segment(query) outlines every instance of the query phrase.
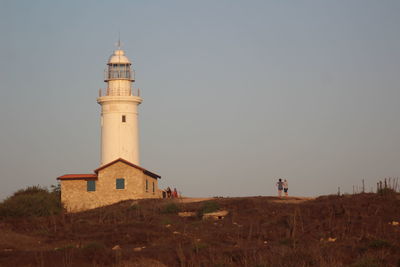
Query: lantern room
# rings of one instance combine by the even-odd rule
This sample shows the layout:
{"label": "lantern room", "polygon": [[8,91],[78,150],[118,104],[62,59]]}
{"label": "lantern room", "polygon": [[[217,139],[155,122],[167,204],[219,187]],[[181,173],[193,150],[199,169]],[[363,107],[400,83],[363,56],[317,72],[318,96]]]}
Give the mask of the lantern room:
{"label": "lantern room", "polygon": [[107,82],[113,80],[127,80],[133,82],[135,81],[133,69],[132,71],[131,67],[131,63],[129,59],[124,55],[124,51],[120,49],[118,49],[114,51],[113,55],[110,56],[108,63],[107,62],[108,67],[105,71],[105,76],[104,81]]}

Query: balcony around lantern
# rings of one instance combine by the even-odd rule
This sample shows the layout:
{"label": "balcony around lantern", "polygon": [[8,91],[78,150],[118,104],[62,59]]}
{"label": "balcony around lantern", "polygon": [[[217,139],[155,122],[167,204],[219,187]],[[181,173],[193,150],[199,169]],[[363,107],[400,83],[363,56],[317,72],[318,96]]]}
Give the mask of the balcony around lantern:
{"label": "balcony around lantern", "polygon": [[140,105],[140,103],[144,100],[140,97],[140,93],[139,89],[135,89],[133,93],[132,89],[127,95],[126,92],[122,92],[119,95],[118,91],[116,91],[111,92],[106,90],[108,89],[100,89],[99,92],[99,97],[97,98],[97,102],[101,105],[105,104],[106,103],[114,103],[133,102],[137,104],[135,105]]}
{"label": "balcony around lantern", "polygon": [[[138,88],[131,88],[128,93],[127,95],[126,92],[122,92],[122,90],[119,94],[118,91],[114,90],[113,91],[112,95],[115,96],[133,96],[140,97],[140,89]],[[110,89],[106,88],[100,88],[98,92],[98,97],[106,96],[110,96],[111,94]]]}

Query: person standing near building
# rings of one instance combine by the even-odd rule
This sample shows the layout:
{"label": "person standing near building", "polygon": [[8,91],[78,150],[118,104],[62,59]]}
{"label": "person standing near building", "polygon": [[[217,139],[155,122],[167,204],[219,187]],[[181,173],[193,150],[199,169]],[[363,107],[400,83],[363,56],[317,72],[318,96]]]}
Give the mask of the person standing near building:
{"label": "person standing near building", "polygon": [[283,184],[283,188],[286,198],[288,195],[288,183],[286,179],[285,178]]}
{"label": "person standing near building", "polygon": [[171,198],[172,197],[172,193],[170,187],[167,187],[166,191],[167,193],[167,198]]}
{"label": "person standing near building", "polygon": [[279,179],[277,183],[276,184],[278,188],[278,196],[280,197],[282,196],[283,184],[282,179]]}

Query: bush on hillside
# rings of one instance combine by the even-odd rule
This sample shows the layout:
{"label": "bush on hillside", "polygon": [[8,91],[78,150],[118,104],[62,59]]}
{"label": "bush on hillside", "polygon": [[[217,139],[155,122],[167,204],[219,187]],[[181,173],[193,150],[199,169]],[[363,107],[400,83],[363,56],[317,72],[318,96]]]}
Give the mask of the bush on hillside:
{"label": "bush on hillside", "polygon": [[178,213],[180,210],[179,206],[175,203],[172,202],[167,204],[162,208],[161,212],[165,214],[171,214]]}
{"label": "bush on hillside", "polygon": [[393,245],[388,241],[380,239],[376,239],[372,240],[369,244],[369,247],[375,249],[389,248]]}
{"label": "bush on hillside", "polygon": [[24,189],[20,190],[16,192],[11,196],[0,203],[0,218],[3,217],[46,216],[58,214],[62,211],[62,206],[60,196],[60,192],[57,187],[53,187],[51,191],[46,188],[38,186],[31,186]]}
{"label": "bush on hillside", "polygon": [[382,196],[395,196],[397,193],[394,189],[390,188],[386,187],[388,188],[384,188],[378,189],[378,194]]}
{"label": "bush on hillside", "polygon": [[370,258],[366,257],[368,258],[363,258],[357,261],[351,265],[349,266],[354,267],[377,267],[381,266],[378,260],[374,258]]}
{"label": "bush on hillside", "polygon": [[218,211],[220,208],[219,204],[217,202],[213,201],[206,201],[208,202],[204,202],[200,209],[198,211],[198,216],[201,216],[206,213],[210,213]]}

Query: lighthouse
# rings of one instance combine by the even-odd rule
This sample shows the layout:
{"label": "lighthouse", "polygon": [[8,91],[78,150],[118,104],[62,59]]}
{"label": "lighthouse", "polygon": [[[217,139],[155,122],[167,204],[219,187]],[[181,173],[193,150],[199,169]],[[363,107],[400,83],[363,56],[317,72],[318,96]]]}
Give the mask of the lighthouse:
{"label": "lighthouse", "polygon": [[104,80],[108,84],[104,94],[100,89],[97,101],[101,107],[101,155],[100,166],[93,173],[67,174],[58,177],[61,187],[61,201],[68,212],[82,211],[116,203],[124,200],[133,199],[156,198],[162,197],[162,191],[158,187],[158,181],[161,176],[140,166],[139,155],[138,112],[138,107],[142,102],[138,91],[132,87],[135,80],[131,62],[125,55],[119,44],[108,60]]}
{"label": "lighthouse", "polygon": [[139,90],[134,90],[133,85],[135,78],[132,68],[132,64],[119,45],[112,55],[109,58],[105,72],[104,81],[108,84],[104,96],[100,90],[97,101],[101,106],[101,117],[100,121],[101,127],[101,154],[100,167],[117,159],[121,158],[139,166],[140,166],[139,149],[138,109],[143,100],[139,95]]}

